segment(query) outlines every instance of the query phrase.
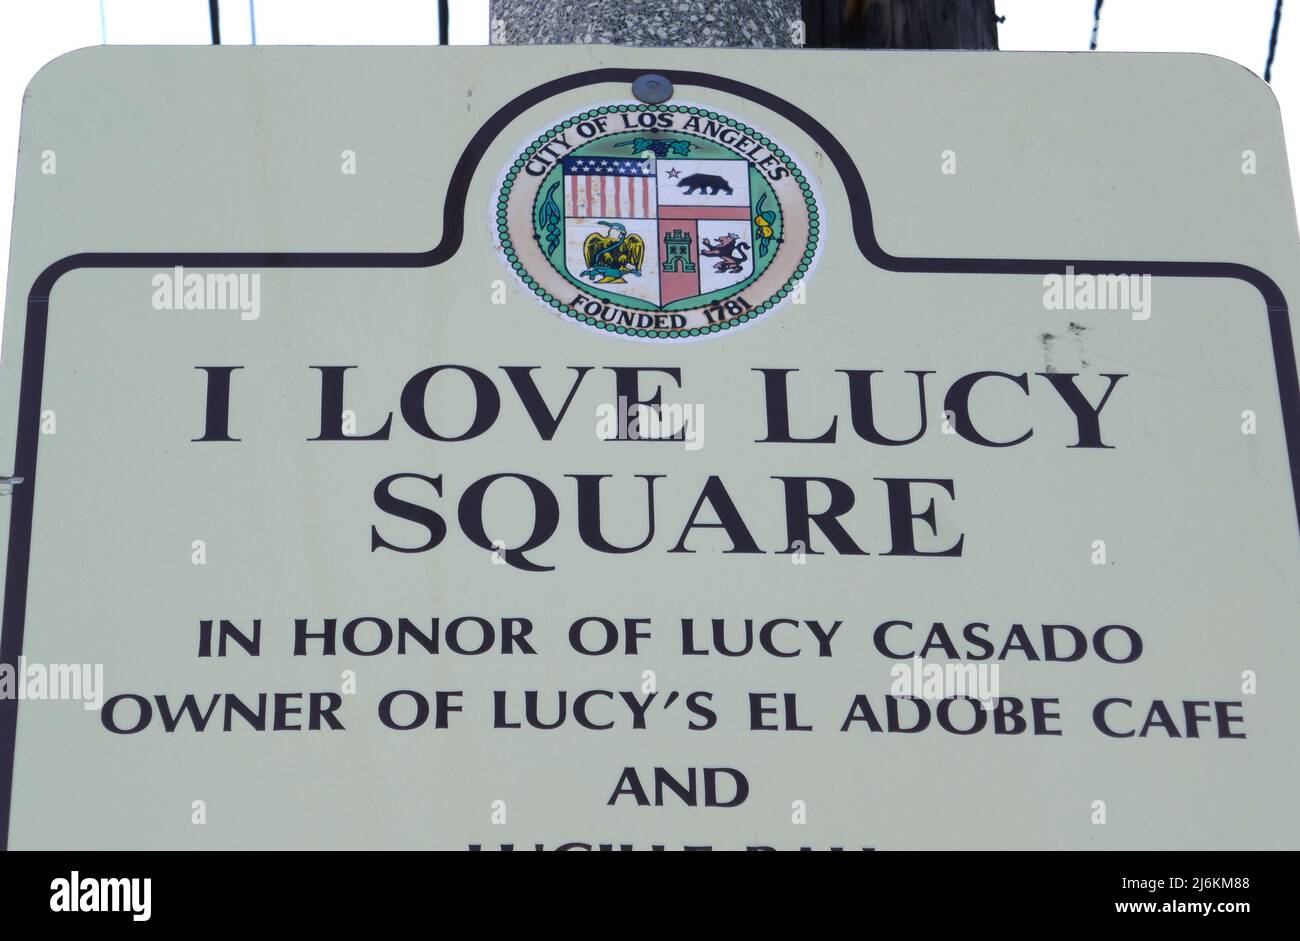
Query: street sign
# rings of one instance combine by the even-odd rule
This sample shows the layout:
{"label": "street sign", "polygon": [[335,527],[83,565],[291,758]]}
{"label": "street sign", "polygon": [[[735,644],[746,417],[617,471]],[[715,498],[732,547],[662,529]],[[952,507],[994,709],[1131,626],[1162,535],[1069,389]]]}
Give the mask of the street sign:
{"label": "street sign", "polygon": [[[1207,56],[510,48],[96,48],[57,59],[33,79],[24,108],[0,385],[5,571],[0,647],[0,832],[9,848],[1295,848],[1296,710],[1300,422],[1290,306],[1300,294],[1296,224],[1276,103],[1243,68]],[[640,101],[632,83],[652,72],[673,83],[666,101]]]}

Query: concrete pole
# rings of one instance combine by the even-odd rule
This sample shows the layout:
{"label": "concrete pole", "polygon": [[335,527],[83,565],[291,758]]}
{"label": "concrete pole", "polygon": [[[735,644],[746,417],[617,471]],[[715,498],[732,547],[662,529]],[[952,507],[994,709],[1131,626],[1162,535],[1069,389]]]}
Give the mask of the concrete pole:
{"label": "concrete pole", "polygon": [[997,23],[994,0],[730,0],[638,0],[625,4],[601,0],[490,0],[490,42],[499,45],[614,43],[634,46],[792,48],[997,49]]}
{"label": "concrete pole", "polygon": [[793,48],[800,45],[801,0],[736,0],[730,3],[717,0],[634,0],[625,4],[606,0],[490,0],[490,43],[501,45],[610,43],[636,46]]}

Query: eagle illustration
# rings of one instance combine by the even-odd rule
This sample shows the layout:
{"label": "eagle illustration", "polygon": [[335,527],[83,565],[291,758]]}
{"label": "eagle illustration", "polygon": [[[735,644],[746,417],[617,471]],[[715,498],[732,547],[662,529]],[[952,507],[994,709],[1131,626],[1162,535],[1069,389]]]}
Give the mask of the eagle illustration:
{"label": "eagle illustration", "polygon": [[581,274],[599,284],[616,283],[626,283],[624,275],[631,274],[639,277],[645,254],[645,244],[640,235],[627,233],[626,227],[618,222],[599,221],[598,225],[605,226],[608,231],[604,234],[592,232],[583,243],[583,254],[587,268]]}

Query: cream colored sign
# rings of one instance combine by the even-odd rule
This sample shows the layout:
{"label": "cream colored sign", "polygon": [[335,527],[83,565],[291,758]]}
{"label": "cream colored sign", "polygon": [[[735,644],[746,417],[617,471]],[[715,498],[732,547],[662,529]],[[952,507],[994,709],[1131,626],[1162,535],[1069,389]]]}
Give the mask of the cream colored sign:
{"label": "cream colored sign", "polygon": [[[1266,88],[1238,66],[1203,57],[545,48],[209,49],[91,49],[54,61],[31,82],[24,112],[0,385],[5,580],[0,638],[0,826],[8,848],[464,847],[1294,848],[1300,841],[1292,784],[1300,771],[1295,702],[1300,424],[1292,325],[1297,236],[1277,108]],[[668,77],[674,97],[644,108],[629,91],[646,71]]]}

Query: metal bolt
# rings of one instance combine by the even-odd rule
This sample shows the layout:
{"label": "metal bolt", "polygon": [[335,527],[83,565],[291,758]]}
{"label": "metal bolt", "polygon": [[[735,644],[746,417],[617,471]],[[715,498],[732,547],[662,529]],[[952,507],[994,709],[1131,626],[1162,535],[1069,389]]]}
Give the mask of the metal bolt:
{"label": "metal bolt", "polygon": [[633,95],[641,101],[648,104],[659,104],[671,98],[674,91],[672,83],[662,75],[654,74],[645,74],[635,80],[632,86]]}

